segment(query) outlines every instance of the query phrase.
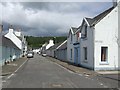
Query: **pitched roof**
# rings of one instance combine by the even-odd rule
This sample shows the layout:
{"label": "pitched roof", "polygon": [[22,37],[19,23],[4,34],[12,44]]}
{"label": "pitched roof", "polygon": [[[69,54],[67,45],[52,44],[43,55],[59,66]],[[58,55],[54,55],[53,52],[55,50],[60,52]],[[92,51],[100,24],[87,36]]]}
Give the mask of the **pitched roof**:
{"label": "pitched roof", "polygon": [[67,41],[64,41],[66,42],[62,44],[58,49],[58,50],[62,50],[67,48]]}
{"label": "pitched roof", "polygon": [[112,7],[107,10],[101,13],[93,18],[85,18],[88,22],[90,25],[91,26],[95,25],[107,15],[115,8],[113,7]]}
{"label": "pitched roof", "polygon": [[60,45],[63,43],[61,42],[59,43],[58,43],[54,45],[48,49],[46,50],[51,50],[55,49]]}
{"label": "pitched roof", "polygon": [[75,27],[71,27],[71,28],[73,32],[74,33],[79,29]]}
{"label": "pitched roof", "polygon": [[0,34],[0,45],[10,47],[12,47],[16,49],[19,49],[12,41],[4,36],[5,35]]}

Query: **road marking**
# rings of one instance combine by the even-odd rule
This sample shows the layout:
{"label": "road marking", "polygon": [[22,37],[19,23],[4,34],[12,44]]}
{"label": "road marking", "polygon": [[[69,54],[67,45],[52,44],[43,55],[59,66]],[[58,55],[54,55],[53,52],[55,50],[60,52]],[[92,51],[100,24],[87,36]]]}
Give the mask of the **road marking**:
{"label": "road marking", "polygon": [[25,64],[28,60],[28,59],[21,65],[20,66],[14,73],[15,73]]}
{"label": "road marking", "polygon": [[13,73],[6,78],[9,79],[14,75],[14,74]]}
{"label": "road marking", "polygon": [[19,66],[19,68],[12,73],[12,74],[7,77],[7,79],[10,79],[14,74],[15,76],[14,72],[15,73],[25,64],[28,60],[28,59],[24,62],[23,63],[23,64]]}
{"label": "road marking", "polygon": [[2,83],[5,83],[6,81],[7,80],[3,80]]}

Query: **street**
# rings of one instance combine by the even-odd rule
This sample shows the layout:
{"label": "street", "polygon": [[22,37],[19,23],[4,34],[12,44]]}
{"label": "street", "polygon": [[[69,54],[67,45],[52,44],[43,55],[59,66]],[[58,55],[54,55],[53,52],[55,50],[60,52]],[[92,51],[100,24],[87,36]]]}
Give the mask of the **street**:
{"label": "street", "polygon": [[102,88],[107,87],[95,79],[89,78],[86,76],[81,75],[79,74],[73,73],[73,72],[68,70],[57,64],[49,60],[48,59],[48,58],[37,55],[35,55],[34,58],[29,59],[18,71],[11,75],[9,77],[3,84],[3,88]]}

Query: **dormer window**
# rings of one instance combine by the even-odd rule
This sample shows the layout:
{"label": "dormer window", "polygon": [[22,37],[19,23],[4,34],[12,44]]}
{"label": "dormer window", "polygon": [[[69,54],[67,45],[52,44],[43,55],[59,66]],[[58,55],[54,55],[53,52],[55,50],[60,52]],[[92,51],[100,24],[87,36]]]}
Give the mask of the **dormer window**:
{"label": "dormer window", "polygon": [[86,39],[87,36],[87,25],[85,25],[85,34],[84,35]]}
{"label": "dormer window", "polygon": [[87,36],[87,25],[85,25],[84,28],[84,30],[81,36],[81,38],[86,38]]}
{"label": "dormer window", "polygon": [[73,39],[72,37],[72,33],[71,35],[71,43]]}

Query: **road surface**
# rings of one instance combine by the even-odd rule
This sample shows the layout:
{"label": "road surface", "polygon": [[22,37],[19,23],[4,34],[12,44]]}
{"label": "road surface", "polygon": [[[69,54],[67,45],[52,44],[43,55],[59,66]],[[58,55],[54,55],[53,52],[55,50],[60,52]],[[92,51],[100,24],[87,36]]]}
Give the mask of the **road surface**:
{"label": "road surface", "polygon": [[34,58],[29,59],[18,71],[9,76],[7,80],[3,83],[3,88],[102,88],[107,87],[102,83],[95,79],[90,78],[86,76],[80,75],[82,74],[73,73],[73,72],[68,70],[57,64],[49,60],[49,58],[43,57],[39,55],[35,55]]}

